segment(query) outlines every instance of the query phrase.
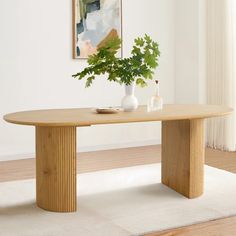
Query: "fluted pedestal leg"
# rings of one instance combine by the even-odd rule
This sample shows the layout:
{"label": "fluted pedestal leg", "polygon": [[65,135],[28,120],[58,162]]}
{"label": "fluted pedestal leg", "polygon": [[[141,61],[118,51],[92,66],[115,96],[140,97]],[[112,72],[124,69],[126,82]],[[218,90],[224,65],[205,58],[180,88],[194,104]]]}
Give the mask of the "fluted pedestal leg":
{"label": "fluted pedestal leg", "polygon": [[72,212],[77,210],[76,202],[76,127],[36,127],[36,200],[39,207],[49,211],[60,212]]}
{"label": "fluted pedestal leg", "polygon": [[195,198],[203,194],[204,150],[204,119],[194,119],[192,120],[164,121],[162,123],[162,183],[173,189],[183,195],[189,198]]}

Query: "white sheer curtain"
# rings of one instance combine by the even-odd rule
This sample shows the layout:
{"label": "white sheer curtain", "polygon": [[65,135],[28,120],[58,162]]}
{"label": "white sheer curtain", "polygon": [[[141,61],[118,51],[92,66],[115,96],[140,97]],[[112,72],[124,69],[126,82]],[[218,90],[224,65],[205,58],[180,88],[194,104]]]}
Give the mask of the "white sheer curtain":
{"label": "white sheer curtain", "polygon": [[[207,68],[207,103],[210,104],[226,105],[236,109],[236,73],[235,75],[236,64],[236,0],[207,0]],[[216,118],[208,120],[207,129],[207,145],[211,147],[229,151],[235,151],[236,147],[236,122],[235,115],[227,118]]]}

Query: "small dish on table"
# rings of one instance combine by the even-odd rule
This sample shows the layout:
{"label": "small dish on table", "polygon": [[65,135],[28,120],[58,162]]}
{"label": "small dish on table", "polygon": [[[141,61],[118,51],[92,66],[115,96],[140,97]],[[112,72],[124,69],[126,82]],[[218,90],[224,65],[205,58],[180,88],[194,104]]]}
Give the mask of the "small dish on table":
{"label": "small dish on table", "polygon": [[118,113],[122,111],[122,108],[116,107],[102,107],[100,108],[95,108],[95,112],[99,114],[114,114]]}

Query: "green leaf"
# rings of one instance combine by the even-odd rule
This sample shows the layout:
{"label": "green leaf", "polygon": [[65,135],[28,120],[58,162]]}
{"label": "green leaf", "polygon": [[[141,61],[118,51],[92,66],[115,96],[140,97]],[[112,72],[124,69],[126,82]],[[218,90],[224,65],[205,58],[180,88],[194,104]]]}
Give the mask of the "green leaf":
{"label": "green leaf", "polygon": [[151,37],[146,34],[145,33],[145,37],[144,38],[147,44],[151,44],[152,40]]}
{"label": "green leaf", "polygon": [[141,53],[141,49],[136,46],[134,46],[132,51],[132,55],[133,54],[139,55]]}
{"label": "green leaf", "polygon": [[85,85],[86,88],[91,86],[93,81],[95,78],[95,76],[92,76],[88,77],[86,83],[86,87]]}
{"label": "green leaf", "polygon": [[144,39],[140,38],[136,38],[138,39],[135,39],[135,42],[137,46],[143,47],[144,43],[145,43]]}
{"label": "green leaf", "polygon": [[136,84],[142,86],[140,87],[144,87],[148,85],[147,84],[144,80],[145,79],[139,78],[136,80]]}
{"label": "green leaf", "polygon": [[146,34],[143,38],[139,37],[134,40],[134,44],[131,52],[131,56],[127,58],[117,58],[116,55],[121,46],[122,40],[118,37],[116,37],[107,41],[100,47],[98,49],[96,54],[89,56],[87,61],[89,65],[81,71],[71,76],[79,80],[85,79],[86,81],[85,87],[90,87],[95,79],[95,76],[102,75],[108,75],[108,81],[116,82],[120,84],[130,84],[136,80],[136,84],[142,87],[147,85],[147,80],[152,79],[154,74],[154,70],[158,65],[158,61],[160,54],[159,47],[158,43],[152,40],[151,37]]}

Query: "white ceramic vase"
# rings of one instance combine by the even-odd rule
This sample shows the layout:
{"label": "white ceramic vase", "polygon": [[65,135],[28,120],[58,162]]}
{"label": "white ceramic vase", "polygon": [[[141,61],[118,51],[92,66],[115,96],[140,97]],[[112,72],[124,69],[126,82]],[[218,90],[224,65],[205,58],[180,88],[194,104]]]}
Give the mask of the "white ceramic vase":
{"label": "white ceramic vase", "polygon": [[134,96],[135,86],[136,83],[134,81],[133,83],[129,85],[125,85],[125,96],[122,100],[122,109],[123,107],[124,111],[129,112],[133,111],[138,108],[138,101],[136,97]]}

